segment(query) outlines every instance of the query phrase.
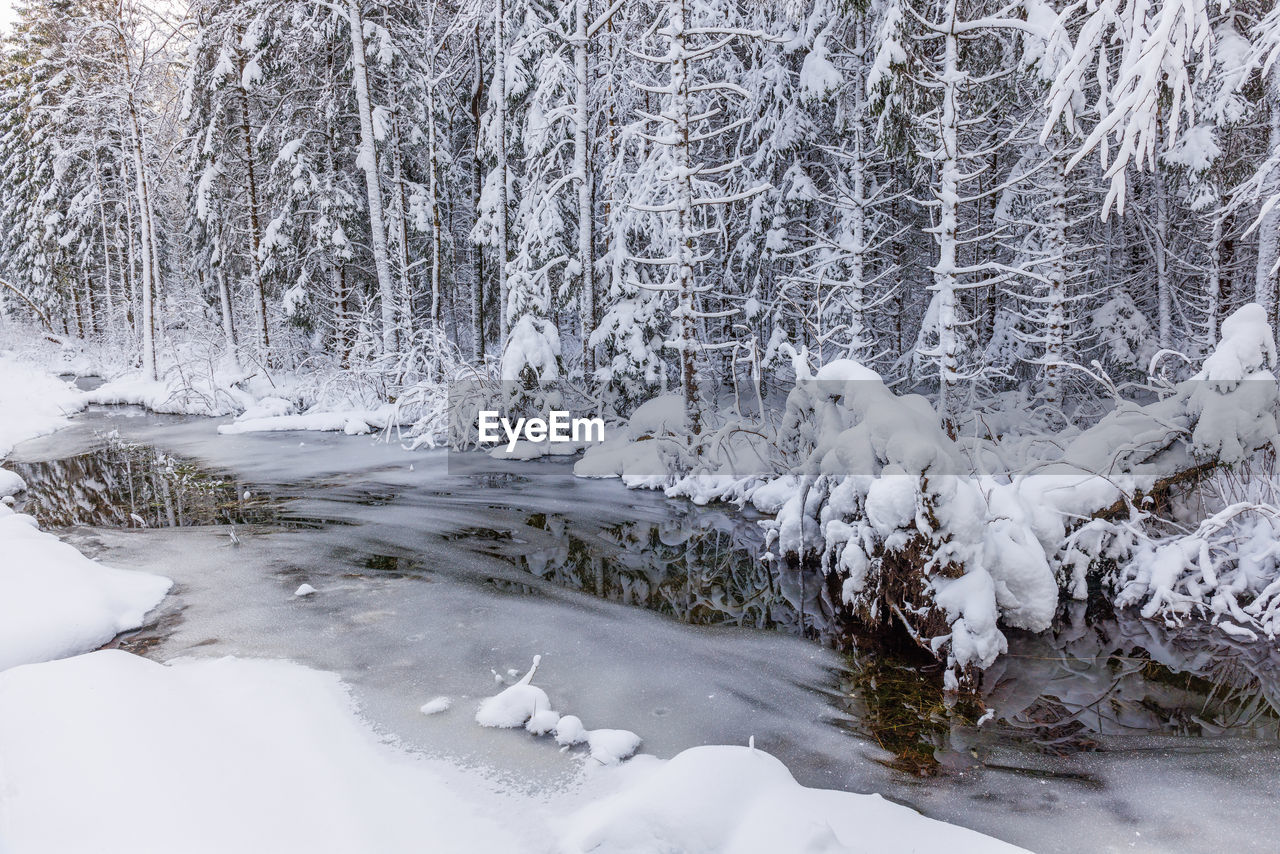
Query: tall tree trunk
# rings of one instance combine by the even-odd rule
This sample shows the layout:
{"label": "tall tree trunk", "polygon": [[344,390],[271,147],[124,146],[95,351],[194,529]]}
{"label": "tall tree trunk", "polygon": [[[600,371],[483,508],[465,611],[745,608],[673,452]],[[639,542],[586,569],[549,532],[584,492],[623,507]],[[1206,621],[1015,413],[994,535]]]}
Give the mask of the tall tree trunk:
{"label": "tall tree trunk", "polygon": [[[430,280],[431,306],[430,306],[431,321],[438,326],[443,326],[441,283],[442,270],[443,228],[438,182],[438,147],[435,107],[435,90],[436,82],[433,76],[428,82],[427,96],[428,188],[428,199],[432,220],[432,256]],[[429,72],[434,76],[434,54]]]}
{"label": "tall tree trunk", "polygon": [[938,262],[933,269],[938,343],[939,407],[942,419],[949,432],[954,432],[959,390],[959,348],[957,304],[957,255],[959,196],[961,175],[958,147],[958,96],[962,81],[959,65],[959,38],[956,0],[948,0],[946,8],[946,30],[944,37],[943,101],[939,118],[940,152],[939,222],[934,233],[939,252]]}
{"label": "tall tree trunk", "polygon": [[255,153],[250,115],[248,90],[243,86],[244,63],[242,54],[237,53],[237,63],[241,81],[240,99],[241,113],[241,132],[243,137],[246,171],[250,245],[249,250],[252,294],[257,343],[263,359],[269,361],[269,337],[266,298],[262,272],[261,249],[261,235]]}
{"label": "tall tree trunk", "polygon": [[574,170],[577,189],[578,221],[578,262],[580,266],[580,285],[579,308],[583,355],[583,380],[591,384],[595,370],[594,349],[589,342],[595,325],[595,286],[593,248],[593,213],[588,131],[588,24],[589,0],[576,0],[574,46],[575,98]]}
{"label": "tall tree trunk", "polygon": [[[1263,306],[1273,329],[1280,335],[1280,319],[1278,310],[1276,265],[1280,258],[1280,204],[1272,206],[1258,225],[1258,252],[1255,273],[1254,301]],[[1280,152],[1280,62],[1276,62],[1265,82],[1265,98],[1270,114],[1269,135],[1266,156],[1271,157]],[[1280,175],[1273,174],[1268,177],[1263,186],[1266,196],[1280,192]]]}
{"label": "tall tree trunk", "polygon": [[668,0],[668,21],[671,111],[668,118],[672,125],[675,196],[677,219],[676,286],[678,303],[674,316],[677,327],[675,338],[679,351],[681,386],[690,436],[697,436],[701,431],[701,415],[698,403],[698,382],[696,366],[697,330],[695,304],[695,238],[692,154],[690,147],[690,128],[689,53],[686,34],[688,15],[686,0]]}
{"label": "tall tree trunk", "polygon": [[507,192],[509,175],[506,145],[506,123],[507,113],[506,94],[507,52],[505,26],[505,0],[495,0],[495,73],[494,77],[495,129],[497,140],[497,167],[499,187],[497,219],[498,223],[498,288],[499,298],[500,340],[505,350],[509,329],[508,306],[508,230],[507,226],[508,206]]}
{"label": "tall tree trunk", "polygon": [[352,47],[353,65],[353,79],[360,129],[357,166],[364,174],[367,195],[371,242],[379,291],[382,329],[381,333],[383,353],[394,353],[398,346],[398,332],[395,314],[395,289],[388,256],[388,248],[378,169],[370,87],[363,30],[364,22],[357,0],[348,0],[347,8]]}
{"label": "tall tree trunk", "polygon": [[[1157,297],[1158,343],[1161,348],[1168,349],[1173,347],[1172,320],[1172,290],[1167,251],[1169,232],[1168,202],[1163,174],[1158,162],[1151,172],[1151,184],[1154,196],[1156,220],[1155,238],[1152,242],[1157,278]],[[1163,123],[1158,121],[1158,136],[1162,141],[1164,136]]]}
{"label": "tall tree trunk", "polygon": [[227,353],[233,365],[238,366],[238,347],[234,323],[233,309],[230,288],[227,279],[224,265],[219,263],[216,274],[223,333]]}
{"label": "tall tree trunk", "polygon": [[1059,145],[1052,159],[1052,172],[1050,176],[1049,248],[1053,258],[1046,276],[1048,280],[1043,334],[1044,340],[1044,397],[1047,405],[1059,411],[1063,405],[1062,378],[1062,364],[1065,360],[1066,315],[1067,243],[1067,185],[1065,152]]}
{"label": "tall tree trunk", "polygon": [[1208,248],[1209,258],[1209,270],[1206,279],[1206,314],[1205,345],[1208,351],[1217,345],[1218,334],[1218,322],[1221,309],[1223,285],[1222,250],[1224,226],[1222,217],[1216,211],[1211,214],[1212,219],[1211,242]]}
{"label": "tall tree trunk", "polygon": [[154,380],[158,378],[156,361],[155,326],[153,299],[155,287],[155,257],[151,243],[154,235],[152,225],[153,213],[143,151],[141,122],[134,102],[131,96],[127,102],[131,134],[131,151],[135,174],[139,211],[139,227],[142,268],[140,287],[141,294],[142,368],[145,377]]}
{"label": "tall tree trunk", "polygon": [[[481,120],[484,91],[484,84],[480,32],[480,25],[476,23],[473,38],[475,64],[474,69],[474,81],[470,106],[475,135],[472,156],[472,212],[478,216],[483,181]],[[472,312],[473,356],[477,363],[483,363],[485,356],[485,332],[484,299],[485,284],[484,253],[480,247],[475,246],[472,253],[473,265]]]}
{"label": "tall tree trunk", "polygon": [[392,137],[391,141],[392,177],[394,189],[396,238],[398,243],[397,252],[398,282],[401,294],[401,319],[399,328],[407,335],[413,327],[414,319],[413,290],[409,276],[410,259],[408,243],[408,204],[403,171],[400,124],[401,120],[401,107],[399,86],[395,84],[392,111]]}

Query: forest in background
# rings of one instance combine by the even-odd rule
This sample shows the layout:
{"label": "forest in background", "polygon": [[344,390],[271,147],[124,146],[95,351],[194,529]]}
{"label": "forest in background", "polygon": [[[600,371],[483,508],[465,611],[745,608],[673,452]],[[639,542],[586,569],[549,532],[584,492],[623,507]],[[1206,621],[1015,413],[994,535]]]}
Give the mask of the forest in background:
{"label": "forest in background", "polygon": [[720,388],[737,376],[788,373],[787,343],[814,367],[837,357],[858,360],[899,388],[927,391],[952,426],[971,404],[968,388],[1018,392],[1070,420],[1077,396],[1097,394],[1096,379],[1066,366],[1097,363],[1117,381],[1143,378],[1159,352],[1207,355],[1231,309],[1256,300],[1275,321],[1280,220],[1280,15],[1267,2],[890,0],[766,3],[735,0],[406,3],[195,0],[192,4],[28,0],[0,56],[0,269],[8,312],[41,317],[53,330],[120,346],[147,375],[165,372],[197,341],[249,368],[343,370],[374,377],[378,395],[394,396],[406,380],[470,364],[501,378],[574,383],[602,392],[621,414],[665,388]]}

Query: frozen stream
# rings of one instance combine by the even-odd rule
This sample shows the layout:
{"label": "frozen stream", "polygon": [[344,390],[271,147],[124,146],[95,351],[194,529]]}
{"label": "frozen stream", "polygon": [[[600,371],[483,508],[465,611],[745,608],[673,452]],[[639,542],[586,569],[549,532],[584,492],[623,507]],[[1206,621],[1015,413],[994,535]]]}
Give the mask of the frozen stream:
{"label": "frozen stream", "polygon": [[[986,702],[997,714],[979,730],[975,703],[949,708],[936,688],[941,679],[896,659],[839,655],[826,644],[832,633],[814,579],[780,576],[751,558],[757,535],[752,521],[605,482],[575,480],[564,465],[530,464],[527,477],[449,476],[443,452],[412,452],[365,437],[293,433],[217,436],[213,420],[163,417],[114,407],[81,414],[70,429],[16,448],[9,462],[31,485],[26,510],[108,564],[166,574],[178,583],[156,623],[117,642],[152,658],[223,655],[286,658],[341,674],[376,727],[410,747],[470,764],[536,792],[566,781],[573,768],[548,740],[478,728],[471,719],[476,700],[496,691],[491,670],[526,669],[533,654],[545,656],[537,678],[556,704],[594,726],[630,728],[645,738],[644,750],[662,756],[703,743],[755,743],[783,759],[806,785],[880,792],[926,813],[1041,851],[1274,851],[1280,829],[1279,654],[1126,619],[1085,620],[1077,610],[1047,637],[1012,637],[1010,654],[989,673]],[[417,707],[438,694],[455,698],[453,710],[426,718]],[[292,594],[303,581],[320,590],[306,599]]]}

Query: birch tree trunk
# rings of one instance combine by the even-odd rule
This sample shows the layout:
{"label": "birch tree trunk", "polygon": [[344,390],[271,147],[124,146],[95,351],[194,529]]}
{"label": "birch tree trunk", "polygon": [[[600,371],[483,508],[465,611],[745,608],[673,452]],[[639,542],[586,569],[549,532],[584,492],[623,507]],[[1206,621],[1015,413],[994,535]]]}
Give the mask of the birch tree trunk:
{"label": "birch tree trunk", "polygon": [[145,377],[152,380],[157,379],[153,298],[155,273],[154,266],[154,255],[151,244],[153,233],[151,225],[152,215],[150,193],[144,162],[141,123],[131,95],[126,102],[131,125],[131,153],[134,167],[139,210],[139,230],[141,242],[142,266],[141,280],[139,288],[141,292],[142,368]]}
{"label": "birch tree trunk", "polygon": [[224,266],[219,265],[217,272],[217,282],[221,314],[222,328],[228,356],[234,366],[239,367],[238,352],[230,288],[226,275]]}

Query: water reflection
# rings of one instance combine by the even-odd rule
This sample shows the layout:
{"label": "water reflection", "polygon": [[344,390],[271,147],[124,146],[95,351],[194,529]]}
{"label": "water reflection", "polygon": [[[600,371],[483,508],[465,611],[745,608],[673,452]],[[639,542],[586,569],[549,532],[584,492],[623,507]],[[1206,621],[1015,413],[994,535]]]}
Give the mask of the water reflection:
{"label": "water reflection", "polygon": [[111,441],[102,448],[60,460],[37,462],[10,462],[6,466],[22,476],[28,488],[20,497],[20,510],[35,517],[43,527],[66,527],[80,525],[121,528],[142,527],[176,527],[200,525],[270,523],[277,519],[273,504],[263,496],[256,496],[242,483],[215,474],[149,446]]}
{"label": "water reflection", "polygon": [[515,559],[530,574],[607,599],[660,612],[690,624],[776,629],[834,645],[836,633],[823,586],[798,573],[763,562],[758,557],[763,536],[753,520],[710,510],[702,510],[659,522],[623,522],[584,532],[568,517],[538,513],[525,519],[530,528],[548,533],[553,544],[522,551]]}
{"label": "water reflection", "polygon": [[[1280,650],[1265,643],[1237,643],[1213,629],[1169,628],[1126,613],[1114,614],[1100,604],[1068,603],[1051,631],[1037,635],[1009,632],[1009,653],[986,672],[978,697],[945,696],[936,663],[905,650],[858,651],[842,628],[823,581],[817,574],[759,560],[762,537],[754,521],[714,510],[693,508],[662,522],[634,521],[589,531],[566,516],[535,514],[526,518],[529,529],[549,535],[515,558],[532,575],[610,600],[658,611],[687,623],[781,630],[846,650],[847,669],[837,675],[839,723],[875,740],[893,757],[890,765],[918,776],[961,771],[978,766],[999,767],[1031,774],[1072,775],[1051,759],[1082,752],[1152,749],[1194,749],[1193,739],[1235,737],[1274,742],[1280,739]],[[516,530],[510,538],[522,543],[527,536]]]}

